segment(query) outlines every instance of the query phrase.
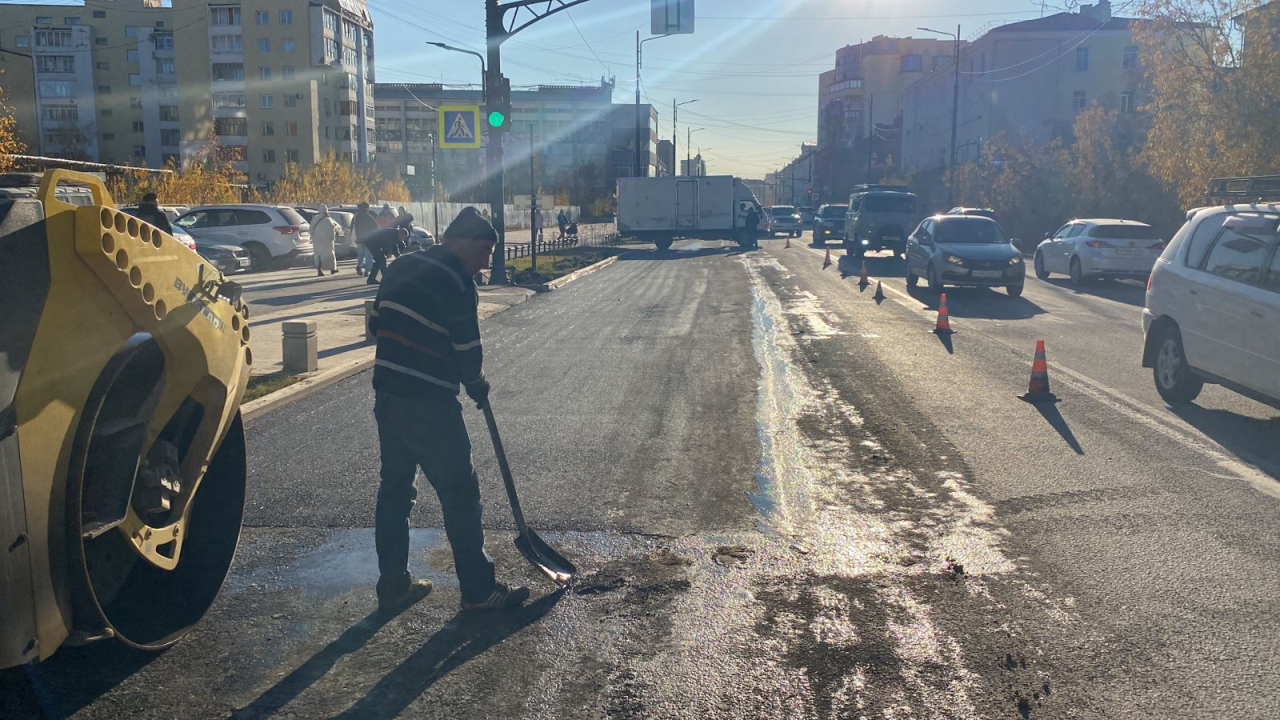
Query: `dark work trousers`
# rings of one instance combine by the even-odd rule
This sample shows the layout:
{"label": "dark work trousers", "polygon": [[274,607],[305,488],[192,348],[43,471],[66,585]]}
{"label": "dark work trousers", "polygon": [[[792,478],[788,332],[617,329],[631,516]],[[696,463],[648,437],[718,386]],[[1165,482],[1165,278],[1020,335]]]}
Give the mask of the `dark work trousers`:
{"label": "dark work trousers", "polygon": [[390,589],[408,582],[409,517],[416,500],[415,477],[419,466],[435,490],[441,504],[446,534],[451,546],[462,595],[465,600],[484,599],[492,592],[495,581],[494,563],[484,547],[478,480],[471,463],[471,447],[459,403],[455,400],[430,402],[377,392],[374,413],[377,422],[381,454],[381,478],[375,516],[375,537],[380,573],[379,586]]}
{"label": "dark work trousers", "polygon": [[387,263],[387,257],[384,248],[376,246],[370,246],[368,248],[372,255],[372,267],[369,271],[367,284],[375,284],[378,280],[380,273],[385,274]]}

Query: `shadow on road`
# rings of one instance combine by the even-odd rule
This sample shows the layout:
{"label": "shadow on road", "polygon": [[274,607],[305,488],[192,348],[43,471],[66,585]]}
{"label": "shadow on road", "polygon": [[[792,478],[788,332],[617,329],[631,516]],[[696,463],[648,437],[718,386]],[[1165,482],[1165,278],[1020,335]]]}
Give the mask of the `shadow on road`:
{"label": "shadow on road", "polygon": [[1065,419],[1057,408],[1055,404],[1046,402],[1032,403],[1036,409],[1049,424],[1063,439],[1074,452],[1079,455],[1084,455],[1085,453]]}
{"label": "shadow on road", "polygon": [[[1049,312],[1042,307],[1025,297],[1010,297],[1004,291],[985,288],[972,288],[946,287],[945,292],[948,299],[948,310],[951,317],[962,317],[1001,320],[1018,320],[1027,319]],[[909,294],[928,308],[936,311],[939,305],[939,296],[931,293],[923,287],[908,288]]]}
{"label": "shadow on road", "polygon": [[1244,461],[1254,465],[1271,477],[1280,481],[1280,452],[1277,448],[1277,438],[1280,434],[1280,416],[1264,419],[1250,417],[1226,410],[1210,409],[1193,404],[1170,406],[1171,410],[1185,421]]}
{"label": "shadow on road", "polygon": [[373,341],[362,339],[358,341],[318,351],[317,358],[322,359],[338,355],[353,350],[366,347],[374,347]]}
{"label": "shadow on road", "polygon": [[643,249],[629,250],[618,256],[618,261],[626,261],[645,260],[649,261],[662,260],[683,260],[711,256],[723,256],[740,254],[744,251],[735,246],[710,248],[699,246],[691,248],[674,248],[665,251],[656,249],[647,250]]}
{"label": "shadow on road", "polygon": [[1069,279],[1052,277],[1041,282],[1078,295],[1090,295],[1137,307],[1145,307],[1145,285],[1135,282],[1137,281],[1096,279],[1087,280],[1078,287],[1072,285]]}
{"label": "shadow on road", "polygon": [[935,334],[948,353],[954,355],[954,350],[953,337],[954,333],[950,332],[935,332]]}
{"label": "shadow on road", "polygon": [[[355,286],[346,286],[294,294],[248,300],[253,307],[266,306],[270,307],[298,305],[331,300],[343,300],[358,296],[364,296],[371,300],[376,293],[377,288],[362,282]],[[317,281],[323,282],[323,279],[316,278]]]}
{"label": "shadow on road", "polygon": [[9,720],[69,717],[115,687],[158,657],[157,653],[135,650],[114,641],[104,641],[80,647],[64,647],[45,662],[0,671],[0,716]]}
{"label": "shadow on road", "polygon": [[882,254],[868,254],[859,259],[846,255],[839,256],[837,266],[843,278],[853,277],[858,278],[861,272],[861,261],[865,259],[869,277],[873,279],[900,278],[905,277],[905,261],[892,254],[886,252]]}
{"label": "shadow on road", "polygon": [[563,598],[563,591],[559,590],[519,609],[505,612],[460,612],[451,619],[417,651],[381,680],[353,706],[337,717],[352,720],[372,720],[397,717],[436,682],[450,672],[544,617]]}

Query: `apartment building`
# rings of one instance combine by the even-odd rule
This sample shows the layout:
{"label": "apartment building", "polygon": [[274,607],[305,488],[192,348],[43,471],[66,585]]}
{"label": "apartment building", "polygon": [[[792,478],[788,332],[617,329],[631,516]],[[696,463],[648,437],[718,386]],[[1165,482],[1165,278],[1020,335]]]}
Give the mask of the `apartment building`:
{"label": "apartment building", "polygon": [[[1094,104],[1123,113],[1133,113],[1145,102],[1139,47],[1132,31],[1145,20],[1111,16],[1111,3],[1104,1],[1094,5],[1081,5],[1078,10],[995,27],[962,51],[960,58],[960,107],[958,115],[957,163],[977,160],[985,143],[1002,131],[1014,136],[1024,132],[1041,143],[1068,133],[1078,113]],[[903,131],[903,165],[913,169],[944,168],[948,161],[951,139],[953,74],[943,69],[920,80],[902,93]]]}
{"label": "apartment building", "polygon": [[246,175],[250,184],[263,187],[280,178],[288,163],[310,164],[329,153],[356,163],[371,163],[375,158],[373,85],[375,67],[372,22],[363,0],[249,0],[233,3],[173,0],[181,121],[180,153],[185,161],[204,155],[216,139],[218,153]]}
{"label": "apartment building", "polygon": [[[531,90],[512,90],[512,124],[504,144],[509,194],[526,184],[530,147],[536,147],[535,171],[542,184],[595,197],[610,191],[617,177],[630,175],[634,166],[635,105],[613,104],[614,83],[603,81],[597,86],[540,86]],[[445,105],[482,105],[481,91],[446,87],[440,84],[409,84],[387,83],[375,85],[376,154],[382,171],[401,173],[415,198],[429,199],[433,182],[442,192],[456,199],[480,199],[486,174],[484,149],[442,149],[435,146],[438,107]],[[659,169],[656,108],[642,104],[641,117],[649,116],[647,138],[650,175],[656,175]]]}

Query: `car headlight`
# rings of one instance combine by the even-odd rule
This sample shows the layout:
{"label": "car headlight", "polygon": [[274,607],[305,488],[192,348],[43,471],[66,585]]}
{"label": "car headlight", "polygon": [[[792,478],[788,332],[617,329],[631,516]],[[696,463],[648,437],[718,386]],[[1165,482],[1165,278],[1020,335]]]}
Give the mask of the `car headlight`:
{"label": "car headlight", "polygon": [[829,229],[825,229],[824,232],[824,234],[829,235],[833,232]]}
{"label": "car headlight", "polygon": [[1013,256],[1009,261],[1009,266],[1016,266],[1022,264],[1023,260],[1022,256]]}
{"label": "car headlight", "polygon": [[964,266],[965,263],[963,259],[957,256],[953,255],[948,255],[945,259],[947,263],[953,264],[959,266]]}

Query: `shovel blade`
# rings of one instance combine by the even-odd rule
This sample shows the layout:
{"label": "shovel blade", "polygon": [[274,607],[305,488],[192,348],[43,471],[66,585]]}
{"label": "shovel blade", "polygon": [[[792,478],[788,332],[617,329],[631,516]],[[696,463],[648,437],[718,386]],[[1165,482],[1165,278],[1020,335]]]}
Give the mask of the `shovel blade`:
{"label": "shovel blade", "polygon": [[568,585],[577,573],[576,567],[542,540],[534,530],[526,528],[526,532],[515,537],[514,543],[517,548],[526,559],[554,582],[560,585]]}

